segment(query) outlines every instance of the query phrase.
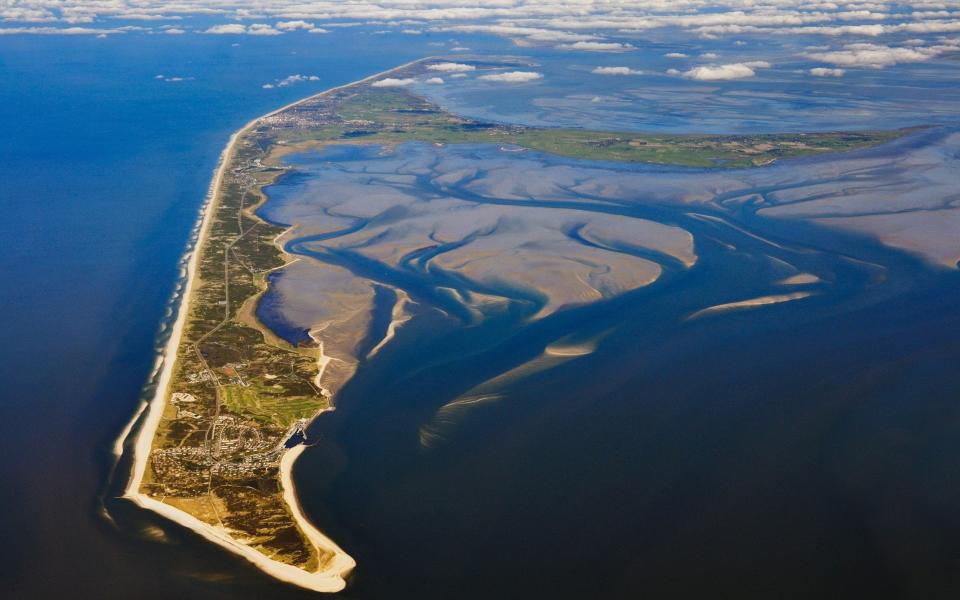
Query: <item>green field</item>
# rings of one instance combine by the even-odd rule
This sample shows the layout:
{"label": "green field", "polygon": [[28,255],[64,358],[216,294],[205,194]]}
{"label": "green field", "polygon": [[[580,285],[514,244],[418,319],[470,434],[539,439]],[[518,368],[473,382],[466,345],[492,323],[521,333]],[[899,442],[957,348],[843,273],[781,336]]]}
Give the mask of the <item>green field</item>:
{"label": "green field", "polygon": [[343,140],[352,142],[392,144],[413,141],[448,144],[483,142],[514,145],[571,158],[680,165],[685,166],[739,168],[764,165],[779,159],[858,149],[890,141],[904,134],[904,130],[736,135],[670,135],[599,131],[564,128],[541,128],[481,122],[453,115],[424,99],[399,89],[386,89],[363,86],[338,95],[325,105],[334,111],[336,118],[320,126],[283,131],[273,140],[292,143],[314,140],[328,142]]}
{"label": "green field", "polygon": [[247,416],[264,423],[273,424],[279,427],[286,428],[299,419],[310,418],[319,410],[327,405],[326,400],[321,396],[291,396],[283,395],[288,392],[281,386],[272,384],[268,381],[260,379],[250,383],[248,387],[237,385],[226,385],[222,387],[225,402],[228,409],[235,414]]}

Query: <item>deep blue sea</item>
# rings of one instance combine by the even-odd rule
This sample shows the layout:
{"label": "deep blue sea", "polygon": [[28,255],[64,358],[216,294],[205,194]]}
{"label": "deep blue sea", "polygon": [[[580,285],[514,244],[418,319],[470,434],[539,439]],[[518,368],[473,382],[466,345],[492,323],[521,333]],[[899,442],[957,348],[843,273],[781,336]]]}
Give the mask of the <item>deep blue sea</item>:
{"label": "deep blue sea", "polygon": [[[310,513],[362,562],[349,597],[494,597],[635,597],[638,590],[692,589],[692,580],[731,590],[749,574],[748,590],[772,598],[834,590],[849,598],[863,592],[919,597],[959,587],[960,523],[950,512],[960,498],[956,475],[958,447],[956,283],[883,249],[867,247],[905,272],[916,265],[926,287],[855,313],[764,325],[748,336],[740,322],[672,337],[659,330],[630,330],[583,368],[607,382],[597,391],[572,375],[542,383],[559,408],[533,402],[483,416],[449,453],[423,459],[407,448],[405,435],[440,399],[421,396],[452,379],[478,377],[486,371],[466,362],[419,374],[393,397],[362,403],[364,391],[382,389],[397,377],[377,370],[349,393],[355,408],[326,431],[341,447],[307,454],[296,471]],[[0,36],[0,511],[0,590],[8,597],[193,598],[300,596],[196,538],[135,511],[117,528],[99,510],[112,466],[111,445],[132,414],[155,361],[157,336],[181,273],[178,269],[219,155],[230,134],[252,118],[317,91],[445,50],[448,35],[365,34],[344,28],[326,35],[242,36]],[[956,66],[946,60],[809,83],[787,67],[751,82],[707,86],[654,75],[634,79],[602,78],[585,87],[577,75],[595,65],[629,65],[660,72],[668,66],[662,54],[679,48],[657,39],[651,52],[599,56],[514,47],[506,40],[461,35],[474,52],[525,54],[539,63],[545,82],[506,94],[480,84],[432,90],[437,101],[474,116],[508,121],[665,131],[779,131],[957,122]],[[265,90],[292,74],[315,75],[320,79]],[[824,373],[810,395],[800,393],[812,372]],[[456,336],[423,351],[442,354]],[[613,318],[602,310],[575,318]]]}

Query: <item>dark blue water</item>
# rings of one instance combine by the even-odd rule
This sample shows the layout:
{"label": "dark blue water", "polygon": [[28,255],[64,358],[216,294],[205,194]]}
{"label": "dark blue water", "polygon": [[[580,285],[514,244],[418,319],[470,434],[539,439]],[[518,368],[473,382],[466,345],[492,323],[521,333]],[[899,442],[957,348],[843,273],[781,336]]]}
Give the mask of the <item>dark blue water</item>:
{"label": "dark blue water", "polygon": [[[905,292],[794,316],[776,309],[760,320],[716,321],[680,330],[664,325],[685,297],[677,287],[557,318],[542,328],[508,335],[515,323],[465,333],[426,316],[397,338],[344,394],[342,412],[316,425],[324,444],[305,454],[295,473],[311,515],[361,562],[348,597],[684,597],[707,590],[715,597],[953,597],[958,587],[958,454],[957,282],[891,251],[843,238],[838,248],[895,265]],[[119,529],[100,515],[101,495],[109,479],[112,441],[131,415],[154,363],[156,338],[180,274],[179,266],[216,160],[229,134],[253,117],[315,91],[436,52],[431,35],[358,37],[339,31],[325,36],[242,37],[133,35],[108,38],[0,36],[0,274],[0,482],[0,589],[9,597],[225,598],[301,596],[192,536],[138,511],[112,505]],[[615,322],[625,324],[598,353],[511,391],[520,400],[479,415],[442,453],[421,454],[415,431],[437,407],[466,388],[534,352],[555,332]],[[583,114],[582,99],[544,85],[511,92],[465,90],[446,99],[482,116],[563,122]],[[852,114],[865,102],[874,112],[855,126],[914,123],[916,96],[900,87],[897,102],[883,108],[883,88],[904,74],[895,69],[830,83]],[[600,121],[641,128],[669,116],[668,129],[691,129],[702,94],[650,108],[659,115],[625,118],[611,107]],[[750,105],[782,115],[828,127],[829,104],[767,101]],[[603,64],[644,64],[644,55],[601,57],[553,53],[552,72]],[[295,73],[317,74],[322,80],[270,91],[260,86]],[[937,83],[942,64],[923,71],[930,99],[956,91]],[[732,128],[737,110],[713,110],[709,128]],[[517,52],[505,42],[470,38],[472,48]],[[496,342],[479,355],[462,357],[464,343]],[[628,85],[596,82],[605,96],[621,94]],[[930,113],[943,120],[942,105],[931,100]],[[771,232],[801,239],[814,231]],[[160,74],[188,79],[177,83],[154,78]]]}

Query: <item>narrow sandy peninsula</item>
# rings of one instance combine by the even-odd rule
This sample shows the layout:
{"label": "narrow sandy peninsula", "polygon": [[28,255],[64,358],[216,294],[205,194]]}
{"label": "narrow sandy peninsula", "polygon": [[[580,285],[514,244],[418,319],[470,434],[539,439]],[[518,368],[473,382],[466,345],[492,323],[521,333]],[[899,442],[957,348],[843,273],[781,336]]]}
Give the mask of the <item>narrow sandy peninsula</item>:
{"label": "narrow sandy peninsula", "polygon": [[[133,470],[124,494],[127,498],[194,531],[213,542],[244,557],[271,576],[314,591],[333,592],[345,588],[345,578],[355,565],[355,560],[313,526],[302,513],[290,477],[291,466],[306,446],[291,442],[301,435],[308,419],[331,408],[332,386],[320,384],[325,364],[322,348],[287,346],[254,318],[252,309],[267,284],[266,274],[290,261],[276,241],[284,232],[257,217],[254,210],[266,199],[260,190],[284,171],[263,166],[255,151],[257,128],[270,119],[297,106],[389,74],[394,70],[293,103],[248,123],[231,137],[221,155],[201,217],[198,237],[187,263],[186,282],[174,326],[164,351],[156,391],[145,412],[138,412],[121,437],[135,433]],[[236,350],[252,340],[260,351],[253,356],[242,356]],[[290,363],[290,372],[269,373],[269,366]]]}
{"label": "narrow sandy peninsula", "polygon": [[[896,137],[897,132],[748,136],[677,136],[539,128],[479,122],[444,110],[414,92],[419,83],[451,68],[443,59],[427,58],[312,96],[251,121],[229,139],[211,184],[194,249],[188,258],[182,299],[161,363],[156,394],[125,432],[132,436],[133,470],[124,496],[140,506],[171,519],[249,561],[271,576],[314,591],[333,592],[344,588],[356,561],[304,517],[290,476],[292,464],[303,451],[308,421],[333,407],[337,394],[363,361],[378,354],[407,320],[411,297],[395,282],[391,325],[373,348],[361,344],[370,337],[374,292],[392,284],[388,281],[371,282],[323,257],[358,247],[389,270],[404,256],[421,254],[474,288],[471,293],[442,295],[442,306],[466,318],[481,318],[487,307],[518,301],[532,305],[530,318],[541,318],[566,307],[596,301],[655,282],[664,270],[656,256],[678,269],[696,264],[692,237],[680,228],[644,220],[533,206],[466,206],[466,201],[439,198],[422,214],[408,206],[403,231],[380,231],[393,221],[368,218],[406,200],[392,196],[371,197],[371,188],[340,187],[336,208],[318,201],[316,218],[285,228],[264,220],[257,211],[268,200],[262,189],[289,171],[281,159],[292,154],[345,144],[378,146],[387,154],[405,142],[507,144],[569,157],[726,168],[764,165],[775,159],[868,146]],[[299,315],[302,331],[280,333],[267,328],[257,315],[279,269],[288,285],[309,291],[288,295],[288,311]],[[460,58],[455,68],[464,73],[518,67],[516,61]],[[548,350],[546,360],[564,360],[590,352],[588,347],[560,346]],[[469,207],[472,226],[490,221],[483,235],[462,231],[464,209]],[[506,217],[516,226],[502,232],[494,225]],[[513,281],[500,291],[495,282]]]}

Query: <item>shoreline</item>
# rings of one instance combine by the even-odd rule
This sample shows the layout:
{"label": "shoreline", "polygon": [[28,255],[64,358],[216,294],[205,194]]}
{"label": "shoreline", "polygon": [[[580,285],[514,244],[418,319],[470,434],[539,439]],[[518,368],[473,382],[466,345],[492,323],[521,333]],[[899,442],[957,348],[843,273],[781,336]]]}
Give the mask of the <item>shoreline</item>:
{"label": "shoreline", "polygon": [[[246,559],[262,571],[279,580],[318,592],[335,592],[344,589],[347,575],[356,565],[355,560],[315,527],[302,512],[292,480],[292,465],[307,446],[300,444],[284,452],[279,463],[279,477],[284,499],[297,525],[318,552],[330,552],[334,556],[315,572],[309,572],[289,564],[276,561],[232,537],[225,531],[210,525],[179,509],[142,494],[140,490],[155,435],[161,420],[191,299],[201,249],[204,245],[213,215],[217,208],[223,180],[238,141],[242,135],[262,120],[319,97],[385,76],[431,58],[424,57],[340,86],[336,86],[293,102],[254,119],[232,134],[222,152],[200,213],[199,228],[195,242],[186,250],[189,257],[177,315],[166,343],[159,355],[162,367],[153,396],[140,405],[115,442],[114,449],[122,449],[131,435],[135,435],[133,446],[133,466],[122,497],[144,509],[149,510],[191,530],[217,545]],[[145,411],[147,416],[137,430],[136,425]],[[313,418],[328,410],[335,410],[333,406],[318,412]]]}

